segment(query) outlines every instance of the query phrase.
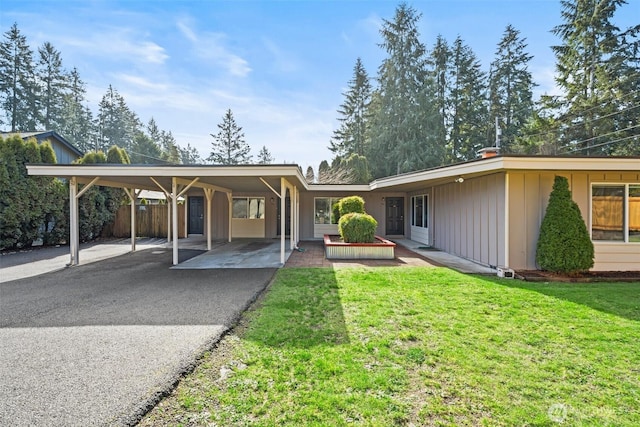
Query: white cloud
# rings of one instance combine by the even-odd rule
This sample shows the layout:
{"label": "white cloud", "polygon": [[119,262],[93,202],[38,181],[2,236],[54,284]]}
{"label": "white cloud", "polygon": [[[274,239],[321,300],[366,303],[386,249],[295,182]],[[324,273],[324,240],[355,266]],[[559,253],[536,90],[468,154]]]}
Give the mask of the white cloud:
{"label": "white cloud", "polygon": [[182,17],[177,21],[176,25],[185,38],[192,44],[194,54],[200,59],[210,62],[214,65],[222,68],[232,76],[241,77],[245,77],[252,71],[248,62],[240,56],[229,50],[226,45],[227,37],[224,33],[206,32],[199,33],[193,28],[194,26],[189,18]]}

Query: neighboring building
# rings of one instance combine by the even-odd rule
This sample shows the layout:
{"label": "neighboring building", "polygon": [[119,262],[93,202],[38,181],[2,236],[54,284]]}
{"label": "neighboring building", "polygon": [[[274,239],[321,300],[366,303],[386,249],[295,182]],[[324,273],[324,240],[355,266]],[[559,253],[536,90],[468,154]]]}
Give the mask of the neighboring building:
{"label": "neighboring building", "polygon": [[38,131],[34,132],[2,132],[0,135],[4,138],[17,134],[25,141],[32,137],[36,139],[39,145],[45,141],[49,141],[55,153],[58,164],[70,164],[77,159],[82,157],[84,154],[63,137],[54,131]]}
{"label": "neighboring building", "polygon": [[211,239],[252,238],[281,238],[283,250],[286,239],[292,248],[300,240],[319,239],[325,234],[337,234],[337,227],[330,208],[339,198],[359,194],[366,202],[365,208],[378,222],[377,235],[389,238],[407,238],[488,266],[518,269],[536,269],[535,254],[540,225],[545,212],[555,175],[568,177],[574,201],[580,209],[595,246],[595,270],[640,270],[640,157],[536,157],[500,155],[473,161],[379,179],[365,185],[328,185],[308,184],[300,168],[295,165],[189,166],[93,165],[54,166],[34,165],[28,167],[30,174],[74,178],[76,182],[172,192],[187,198],[187,233],[204,235]]}

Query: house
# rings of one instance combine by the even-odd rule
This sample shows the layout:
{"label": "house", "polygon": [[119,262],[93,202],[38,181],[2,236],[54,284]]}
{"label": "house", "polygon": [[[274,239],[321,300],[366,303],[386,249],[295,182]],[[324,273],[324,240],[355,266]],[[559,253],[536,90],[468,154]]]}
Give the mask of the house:
{"label": "house", "polygon": [[[555,175],[568,177],[574,200],[580,209],[595,246],[595,270],[640,270],[640,157],[538,157],[507,155],[497,155],[467,162],[378,179],[366,185],[324,185],[307,183],[299,167],[295,165],[184,166],[124,165],[28,165],[29,174],[64,177],[70,180],[70,201],[78,200],[78,184],[125,187],[132,198],[138,190],[161,190],[170,198],[172,209],[178,205],[174,195],[186,197],[188,234],[202,234],[208,240],[242,238],[281,238],[281,259],[284,264],[286,243],[292,250],[300,240],[319,239],[325,234],[337,233],[337,225],[331,214],[331,206],[341,197],[358,194],[365,199],[367,212],[378,220],[377,234],[391,239],[406,238],[488,266],[525,270],[537,269],[535,258],[537,238]],[[178,259],[178,242],[174,240],[174,264]],[[72,202],[72,232],[77,219]],[[177,221],[173,226],[173,235],[177,235]],[[72,244],[72,263],[75,249]]]}
{"label": "house", "polygon": [[[24,140],[26,140],[32,137],[36,139],[38,144],[41,144],[45,141],[49,141],[55,153],[57,162],[60,164],[70,164],[77,159],[82,157],[84,154],[63,137],[55,131],[36,131],[34,132],[18,132],[17,134]],[[2,132],[0,135],[5,138],[16,134],[12,132]]]}

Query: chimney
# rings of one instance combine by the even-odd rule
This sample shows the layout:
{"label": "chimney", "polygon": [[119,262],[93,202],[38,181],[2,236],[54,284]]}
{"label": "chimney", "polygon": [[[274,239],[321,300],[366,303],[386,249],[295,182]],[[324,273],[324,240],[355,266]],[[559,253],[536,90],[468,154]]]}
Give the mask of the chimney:
{"label": "chimney", "polygon": [[500,148],[498,147],[485,147],[487,148],[480,149],[478,152],[481,156],[483,159],[497,156],[499,154]]}

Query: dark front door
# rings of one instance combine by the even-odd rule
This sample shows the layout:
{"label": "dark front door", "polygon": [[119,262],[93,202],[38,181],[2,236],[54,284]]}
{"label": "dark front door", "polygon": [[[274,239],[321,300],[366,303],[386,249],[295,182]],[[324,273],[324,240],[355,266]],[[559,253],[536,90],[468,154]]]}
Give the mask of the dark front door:
{"label": "dark front door", "polygon": [[[291,219],[291,213],[290,198],[286,196],[285,203],[285,235],[290,235]],[[277,201],[277,235],[280,236],[281,234],[281,206],[279,198]]]}
{"label": "dark front door", "polygon": [[194,197],[188,197],[189,205],[189,221],[188,234],[203,234],[204,215],[203,204],[203,197],[198,196]]}
{"label": "dark front door", "polygon": [[404,235],[404,198],[400,197],[386,197],[386,235]]}

